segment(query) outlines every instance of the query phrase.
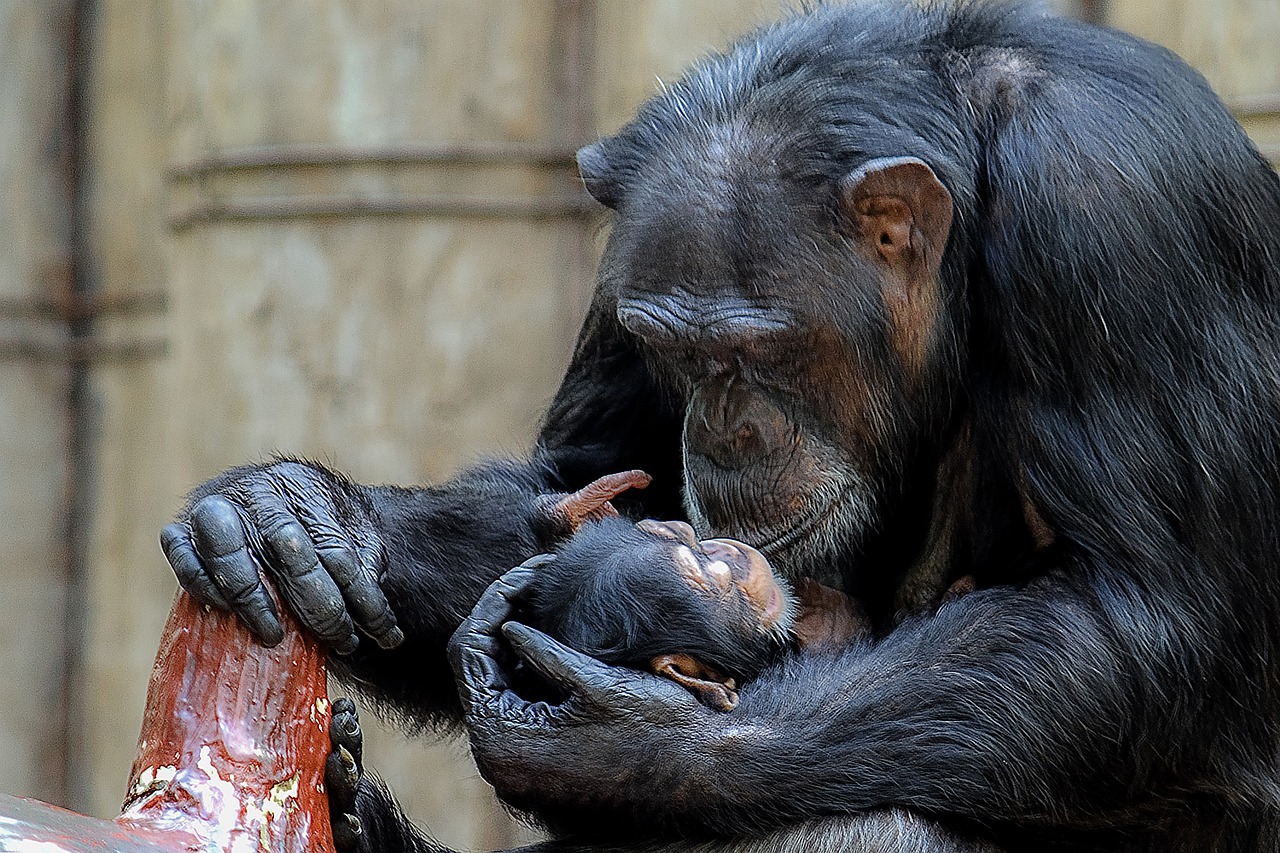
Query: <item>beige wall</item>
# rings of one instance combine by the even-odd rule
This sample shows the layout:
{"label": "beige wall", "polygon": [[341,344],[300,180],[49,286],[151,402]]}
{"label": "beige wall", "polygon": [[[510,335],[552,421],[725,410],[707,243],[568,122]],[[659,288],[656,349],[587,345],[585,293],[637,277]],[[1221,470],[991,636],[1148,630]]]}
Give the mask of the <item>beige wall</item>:
{"label": "beige wall", "polygon": [[[84,741],[85,810],[108,816],[118,805],[137,733],[147,674],[174,586],[155,539],[192,484],[230,465],[284,451],[323,459],[361,480],[406,483],[439,480],[482,454],[522,451],[562,369],[589,287],[589,267],[598,242],[597,222],[574,215],[530,216],[541,205],[572,207],[579,191],[571,168],[536,157],[467,165],[412,162],[216,168],[193,179],[190,164],[264,146],[307,145],[311,155],[465,143],[564,149],[617,128],[662,79],[672,79],[684,64],[777,12],[775,0],[599,0],[593,30],[595,61],[566,79],[566,33],[555,0],[213,0],[203,3],[102,0],[96,30],[92,118],[94,255],[105,291],[115,296],[162,294],[167,308],[105,318],[102,332],[110,342],[167,342],[164,356],[103,363],[94,372],[99,429]],[[0,592],[0,670],[10,688],[0,700],[0,791],[49,798],[45,764],[55,752],[61,606],[59,529],[64,473],[63,368],[56,363],[0,360]],[[0,0],[0,94],[7,119],[0,128],[1,300],[44,293],[65,248],[57,163],[47,147],[61,79],[56,3]],[[1280,90],[1280,10],[1274,0],[1113,0],[1115,22],[1184,51],[1229,98],[1243,103]],[[449,843],[484,850],[521,837],[496,807],[458,744],[409,743],[390,730],[370,727],[369,762],[383,771],[410,810]],[[505,199],[519,215],[361,214],[189,218],[192,210],[255,206],[295,210],[301,205],[414,204]],[[1250,125],[1273,142],[1272,114],[1256,110]],[[0,319],[5,334],[29,334],[31,320]]]}

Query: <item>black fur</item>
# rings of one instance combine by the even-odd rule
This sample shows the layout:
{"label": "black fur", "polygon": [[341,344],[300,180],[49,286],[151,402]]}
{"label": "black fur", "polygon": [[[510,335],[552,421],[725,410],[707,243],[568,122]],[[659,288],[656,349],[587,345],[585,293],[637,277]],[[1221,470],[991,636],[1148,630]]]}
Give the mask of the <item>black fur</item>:
{"label": "black fur", "polygon": [[[638,511],[677,517],[681,422],[688,394],[725,364],[755,377],[799,422],[821,431],[853,406],[875,423],[874,442],[841,445],[866,461],[866,521],[826,547],[820,570],[862,599],[886,635],[877,645],[791,660],[744,689],[740,708],[680,734],[642,721],[540,760],[535,778],[492,772],[501,794],[564,830],[725,835],[764,832],[798,822],[892,805],[975,830],[1009,850],[1268,851],[1280,849],[1278,607],[1280,440],[1280,182],[1201,78],[1168,52],[1124,35],[993,3],[948,7],[867,4],[820,8],[756,33],[651,100],[628,127],[583,158],[589,186],[618,211],[596,294],[567,377],[547,416],[533,465],[490,468],[431,491],[361,491],[386,550],[384,584],[409,639],[402,650],[361,649],[345,672],[413,718],[457,713],[439,649],[489,579],[536,549],[518,511],[485,513],[477,507],[583,485],[604,473],[642,467],[656,476]],[[884,311],[852,253],[834,200],[840,180],[873,157],[920,158],[949,189],[955,208],[927,371],[915,385],[899,376],[886,343]],[[793,336],[761,352],[728,341],[642,345],[617,320],[619,298],[679,294],[699,312],[777,292],[793,294]],[[950,575],[974,574],[980,590],[891,630],[895,590],[927,540],[942,492],[965,509]],[[804,349],[804,331],[833,323],[859,359],[855,377],[873,384],[865,397],[819,394],[792,381],[792,364],[828,355]],[[1037,549],[1026,532],[1029,511],[1055,534],[1052,546]],[[941,482],[942,461],[960,456],[966,481]],[[598,765],[599,786],[574,784]],[[476,559],[476,540],[498,543]]]}

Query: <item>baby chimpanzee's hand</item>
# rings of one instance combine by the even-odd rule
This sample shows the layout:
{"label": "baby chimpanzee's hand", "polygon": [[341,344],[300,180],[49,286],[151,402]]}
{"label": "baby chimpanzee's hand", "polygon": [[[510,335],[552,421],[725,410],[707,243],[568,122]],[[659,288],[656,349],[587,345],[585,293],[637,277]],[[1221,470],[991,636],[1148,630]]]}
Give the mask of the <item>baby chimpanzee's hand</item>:
{"label": "baby chimpanzee's hand", "polygon": [[630,489],[645,489],[652,481],[652,477],[642,470],[631,470],[603,476],[573,493],[544,495],[539,501],[538,507],[540,518],[534,519],[538,534],[548,548],[572,536],[585,523],[619,515],[610,501]]}

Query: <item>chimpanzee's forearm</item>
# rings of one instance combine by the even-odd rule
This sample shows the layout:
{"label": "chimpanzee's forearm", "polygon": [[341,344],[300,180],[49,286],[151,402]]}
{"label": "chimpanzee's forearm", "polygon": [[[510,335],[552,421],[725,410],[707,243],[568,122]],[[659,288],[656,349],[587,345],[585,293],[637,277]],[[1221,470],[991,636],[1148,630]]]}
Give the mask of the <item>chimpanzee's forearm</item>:
{"label": "chimpanzee's forearm", "polygon": [[[1194,739],[1179,727],[1202,726],[1215,694],[1209,673],[1189,673],[1166,643],[1183,618],[1141,605],[1126,609],[1120,626],[1092,594],[1044,581],[1034,589],[989,589],[949,603],[936,615],[906,623],[875,647],[834,659],[811,655],[743,690],[740,708],[700,750],[716,766],[704,777],[708,820],[746,830],[763,815],[772,822],[891,806],[1036,832],[1092,831],[1141,825],[1182,796],[1159,786],[1175,764],[1182,779],[1194,778],[1202,757],[1187,749]],[[1135,742],[1135,732],[1167,731],[1170,751],[1156,752]]]}

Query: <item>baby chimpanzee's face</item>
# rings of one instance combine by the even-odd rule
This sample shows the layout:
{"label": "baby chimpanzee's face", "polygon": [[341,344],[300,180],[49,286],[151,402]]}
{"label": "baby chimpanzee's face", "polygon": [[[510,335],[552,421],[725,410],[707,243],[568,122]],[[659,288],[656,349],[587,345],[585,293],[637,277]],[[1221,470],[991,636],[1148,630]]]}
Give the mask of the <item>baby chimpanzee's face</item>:
{"label": "baby chimpanzee's face", "polygon": [[669,564],[694,593],[707,599],[727,624],[726,629],[774,634],[781,641],[786,638],[794,616],[790,595],[780,583],[767,560],[759,551],[747,544],[731,539],[698,540],[692,527],[684,522],[644,520],[636,523],[636,528],[665,541]]}

